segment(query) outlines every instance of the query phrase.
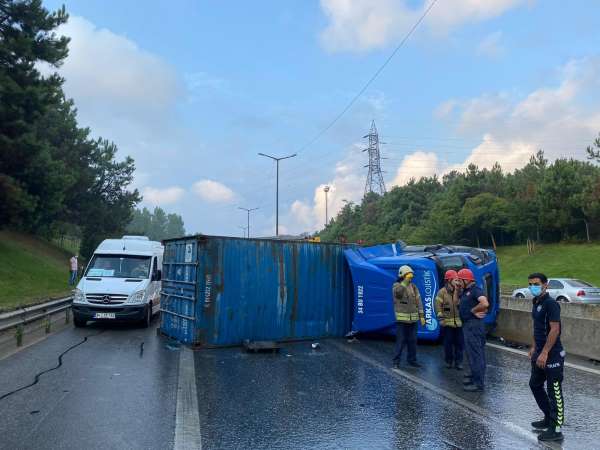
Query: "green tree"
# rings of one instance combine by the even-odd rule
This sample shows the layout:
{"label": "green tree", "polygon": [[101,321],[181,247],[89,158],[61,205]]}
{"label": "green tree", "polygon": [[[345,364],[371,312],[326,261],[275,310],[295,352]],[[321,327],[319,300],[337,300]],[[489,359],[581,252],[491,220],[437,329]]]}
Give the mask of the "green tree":
{"label": "green tree", "polygon": [[116,237],[123,232],[131,221],[133,209],[141,199],[138,190],[128,191],[127,188],[133,180],[133,173],[135,169],[133,160],[129,157],[120,162],[115,160],[117,148],[113,143],[100,139],[95,143],[91,157],[91,163],[88,169],[88,177],[93,180],[92,186],[84,193],[79,205],[83,234],[81,253],[84,257],[90,256],[96,246],[106,237]]}
{"label": "green tree", "polygon": [[160,241],[166,239],[183,236],[185,235],[184,223],[182,217],[176,214],[166,214],[164,210],[159,207],[155,207],[154,211],[150,212],[146,207],[141,210],[135,210],[132,215],[132,219],[127,228],[128,233],[148,236],[150,239]]}
{"label": "green tree", "polygon": [[479,247],[480,245],[480,232],[489,235],[493,249],[497,248],[495,234],[502,231],[507,227],[509,219],[509,205],[507,200],[490,193],[482,193],[474,197],[467,199],[461,211],[461,216],[464,227],[475,236]]}
{"label": "green tree", "polygon": [[68,38],[57,37],[54,31],[58,26],[66,22],[68,17],[64,8],[52,13],[43,8],[41,0],[3,0],[0,4],[0,186],[2,190],[0,206],[0,224],[22,224],[33,230],[43,222],[43,210],[55,212],[61,208],[61,201],[64,194],[62,186],[64,165],[53,158],[51,148],[39,134],[38,120],[60,101],[62,80],[58,75],[42,76],[37,68],[39,64],[46,64],[52,67],[58,67],[67,55]]}

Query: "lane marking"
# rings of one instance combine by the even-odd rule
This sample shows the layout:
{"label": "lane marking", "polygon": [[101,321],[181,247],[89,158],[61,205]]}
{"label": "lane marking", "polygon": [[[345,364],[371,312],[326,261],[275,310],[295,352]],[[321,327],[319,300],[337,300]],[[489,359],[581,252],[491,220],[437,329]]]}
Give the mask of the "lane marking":
{"label": "lane marking", "polygon": [[[491,343],[487,342],[486,345],[493,348],[516,354],[527,357],[528,352],[521,350],[503,346],[498,344]],[[564,366],[572,368],[597,375],[600,375],[600,370],[595,369],[568,362],[565,361]]]}
{"label": "lane marking", "polygon": [[180,353],[177,394],[176,420],[174,450],[201,450],[202,448],[200,425],[197,393],[195,371],[194,356],[193,351],[184,346],[180,346]]}
{"label": "lane marking", "polygon": [[480,420],[483,418],[493,421],[503,426],[513,433],[530,442],[546,448],[555,449],[561,448],[552,444],[539,442],[536,436],[530,431],[514,423],[498,418],[485,409],[446,390],[432,384],[416,376],[401,369],[392,369],[372,358],[363,354],[357,350],[349,347],[339,342],[331,341],[330,343],[339,349],[381,370],[385,372],[390,373],[398,378],[402,378],[407,380],[414,384],[416,388],[428,394],[434,393],[441,397],[454,403],[463,408]]}

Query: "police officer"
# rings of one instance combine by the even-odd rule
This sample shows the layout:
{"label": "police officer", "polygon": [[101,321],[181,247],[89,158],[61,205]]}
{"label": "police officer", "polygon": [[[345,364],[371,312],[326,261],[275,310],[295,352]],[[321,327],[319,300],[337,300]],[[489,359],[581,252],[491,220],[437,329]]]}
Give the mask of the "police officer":
{"label": "police officer", "polygon": [[[561,330],[560,307],[556,300],[547,294],[548,280],[543,273],[534,273],[528,276],[529,289],[533,296],[532,314],[533,324],[533,343],[529,353],[531,361],[531,375],[529,384],[538,406],[544,414],[544,419],[532,423],[533,428],[537,430],[544,430],[538,436],[539,441],[559,441],[563,439],[561,428],[564,421],[564,403],[562,393],[562,384],[565,353],[561,344],[560,338]],[[544,382],[547,387],[547,394],[544,388]]]}
{"label": "police officer", "polygon": [[442,327],[446,367],[450,369],[454,366],[458,370],[462,370],[464,339],[462,329],[462,324],[459,312],[459,302],[458,289],[453,285],[458,279],[458,273],[454,270],[448,270],[445,274],[445,286],[440,289],[436,297],[435,308],[437,317]]}
{"label": "police officer", "polygon": [[466,355],[470,366],[471,374],[465,376],[464,387],[464,391],[474,392],[483,391],[484,385],[486,366],[485,348],[486,340],[485,326],[483,320],[486,314],[489,304],[488,300],[482,290],[476,286],[474,276],[471,270],[467,269],[462,269],[457,273],[462,290],[460,297],[459,309],[461,322],[462,320]]}
{"label": "police officer", "polygon": [[425,325],[424,314],[420,294],[416,285],[412,282],[414,275],[413,269],[409,265],[404,265],[399,268],[397,281],[393,285],[393,297],[394,309],[397,327],[396,340],[396,354],[393,360],[393,364],[394,368],[398,368],[400,364],[402,352],[405,346],[408,348],[408,364],[414,367],[421,367],[416,358],[417,321]]}

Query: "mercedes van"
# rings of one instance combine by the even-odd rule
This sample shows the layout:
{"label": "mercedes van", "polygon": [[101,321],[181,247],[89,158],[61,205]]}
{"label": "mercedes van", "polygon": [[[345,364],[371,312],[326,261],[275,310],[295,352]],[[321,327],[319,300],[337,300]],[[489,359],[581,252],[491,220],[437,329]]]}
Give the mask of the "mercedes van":
{"label": "mercedes van", "polygon": [[146,236],[124,236],[120,239],[108,239],[103,241],[95,251],[86,268],[83,276],[73,293],[73,302],[72,306],[74,325],[82,328],[89,321],[128,321],[139,322],[148,327],[154,314],[160,310],[161,271],[164,248],[160,242],[151,241]]}

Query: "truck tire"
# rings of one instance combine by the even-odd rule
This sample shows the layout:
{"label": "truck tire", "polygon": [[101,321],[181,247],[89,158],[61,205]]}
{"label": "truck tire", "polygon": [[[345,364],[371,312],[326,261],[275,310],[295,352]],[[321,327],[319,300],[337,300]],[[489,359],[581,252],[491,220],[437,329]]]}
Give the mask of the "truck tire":
{"label": "truck tire", "polygon": [[145,318],[144,318],[142,322],[142,327],[147,329],[150,325],[152,320],[152,307],[151,303],[149,303],[146,308]]}

